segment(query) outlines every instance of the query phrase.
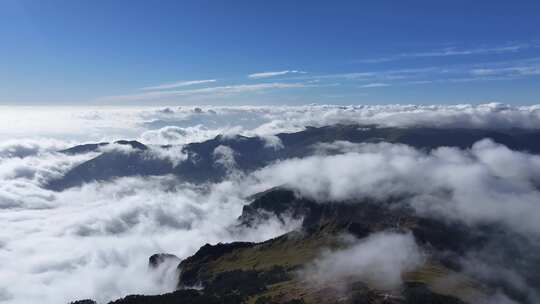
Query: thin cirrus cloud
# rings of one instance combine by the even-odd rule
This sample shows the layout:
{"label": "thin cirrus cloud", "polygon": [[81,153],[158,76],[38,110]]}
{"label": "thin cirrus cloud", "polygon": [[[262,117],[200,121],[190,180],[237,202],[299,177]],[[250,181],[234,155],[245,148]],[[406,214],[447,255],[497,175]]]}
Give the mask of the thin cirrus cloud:
{"label": "thin cirrus cloud", "polygon": [[441,72],[443,68],[437,67],[423,67],[419,68],[395,69],[386,70],[370,71],[327,74],[300,76],[293,78],[300,80],[314,80],[337,79],[341,79],[349,81],[355,81],[357,80],[364,81],[383,82],[379,80],[397,80],[407,78],[409,78],[420,75],[425,75],[431,73]]}
{"label": "thin cirrus cloud", "polygon": [[244,84],[210,87],[195,89],[161,91],[151,91],[142,93],[134,94],[118,95],[101,97],[95,100],[97,101],[104,102],[116,102],[140,100],[160,99],[163,98],[184,96],[201,95],[210,95],[221,96],[225,95],[246,93],[253,92],[257,92],[275,89],[302,88],[316,86],[312,84],[296,83],[288,83],[274,82],[272,83]]}
{"label": "thin cirrus cloud", "polygon": [[517,67],[495,68],[482,68],[470,70],[472,75],[481,76],[506,75],[511,76],[525,76],[540,75],[540,66],[515,66]]}
{"label": "thin cirrus cloud", "polygon": [[[100,97],[92,101],[101,102],[119,102],[162,99],[166,98],[195,96],[212,97],[221,97],[227,95],[240,94],[294,88],[318,87],[322,89],[332,86],[343,85],[344,90],[358,89],[379,88],[394,86],[473,82],[480,81],[499,81],[537,77],[540,75],[540,57],[487,62],[481,63],[457,63],[439,66],[396,68],[340,73],[308,73],[297,70],[289,70],[255,73],[247,76],[254,80],[287,75],[287,78],[279,81],[252,83],[240,83],[217,86],[210,86],[218,80],[213,79],[195,80],[164,84],[142,88],[135,92],[118,95]],[[491,52],[509,52],[518,50],[524,46],[504,47],[485,49],[457,50],[447,50],[438,52],[412,53],[406,56],[445,56],[486,53]],[[342,83],[328,82],[343,79]]]}
{"label": "thin cirrus cloud", "polygon": [[537,47],[529,44],[516,44],[514,45],[498,46],[492,47],[466,48],[460,48],[452,47],[431,51],[421,52],[403,53],[384,57],[363,59],[354,61],[360,63],[378,63],[394,61],[402,59],[415,58],[438,57],[458,56],[477,55],[502,54],[519,52],[524,50]]}
{"label": "thin cirrus cloud", "polygon": [[368,83],[370,84],[361,85],[360,88],[375,88],[384,87],[388,87],[391,85],[387,83]]}
{"label": "thin cirrus cloud", "polygon": [[150,86],[141,88],[140,90],[148,91],[161,90],[171,89],[181,87],[190,86],[199,84],[203,84],[216,82],[216,80],[214,79],[205,79],[207,80],[203,80],[181,81],[172,83],[162,84],[154,86]]}
{"label": "thin cirrus cloud", "polygon": [[289,74],[304,74],[307,72],[296,70],[285,70],[281,71],[273,71],[265,72],[253,73],[248,75],[248,78],[255,79],[272,77],[277,76],[281,76]]}

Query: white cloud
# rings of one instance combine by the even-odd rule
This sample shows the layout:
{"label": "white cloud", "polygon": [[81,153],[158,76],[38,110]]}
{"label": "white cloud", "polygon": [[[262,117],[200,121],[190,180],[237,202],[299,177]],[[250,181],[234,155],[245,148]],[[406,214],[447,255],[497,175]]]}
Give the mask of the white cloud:
{"label": "white cloud", "polygon": [[440,50],[435,51],[421,52],[405,54],[402,56],[411,57],[444,57],[449,56],[472,55],[491,54],[512,53],[520,51],[532,47],[529,45],[520,44],[516,45],[500,46],[493,47],[473,48],[467,49],[451,47]]}
{"label": "white cloud", "polygon": [[377,63],[393,61],[410,58],[435,57],[463,56],[497,54],[514,53],[537,47],[536,45],[522,44],[514,44],[510,45],[489,47],[465,48],[451,47],[430,51],[425,51],[404,53],[383,57],[357,60],[354,62],[365,63]]}
{"label": "white cloud", "polygon": [[206,127],[201,124],[199,124],[192,127],[185,127],[185,128],[174,126],[167,126],[159,129],[146,131],[140,135],[140,141],[151,144],[164,145],[182,145],[195,142],[201,142],[205,140],[211,139],[219,135],[234,135],[244,132],[243,128],[239,126],[233,127],[224,126],[217,128],[210,128]]}
{"label": "white cloud", "polygon": [[[188,136],[188,131],[184,128],[179,127],[175,126],[167,126],[156,130],[151,130],[144,132],[141,136],[142,140],[146,143],[156,144],[160,145],[175,144],[182,144],[187,143],[191,141],[194,142],[193,136]],[[200,130],[198,129],[203,127],[199,125],[200,126],[190,127],[190,129]]]}
{"label": "white cloud", "polygon": [[[96,156],[99,152],[73,156],[54,152],[58,148],[65,148],[66,143],[55,141],[11,141],[0,145],[0,221],[5,224],[0,234],[0,258],[11,263],[0,264],[0,297],[7,303],[63,303],[82,298],[94,298],[101,303],[132,293],[160,293],[173,290],[176,284],[175,265],[151,273],[147,267],[148,256],[160,252],[171,252],[183,258],[193,253],[206,242],[214,243],[238,240],[264,240],[293,229],[299,223],[295,222],[283,224],[277,220],[271,220],[252,230],[228,229],[236,220],[244,204],[243,193],[235,182],[198,186],[186,185],[170,176],[151,178],[125,178],[103,183],[92,183],[60,192],[52,192],[41,187],[44,181],[58,177],[77,164]],[[151,146],[148,155],[173,160],[182,155],[179,150],[172,151]],[[132,153],[129,149],[116,144],[103,149]]]}
{"label": "white cloud", "polygon": [[364,88],[372,88],[387,87],[391,85],[387,83],[370,83],[368,84],[362,85],[359,87]]}
{"label": "white cloud", "polygon": [[536,65],[529,66],[518,66],[514,67],[494,68],[480,68],[474,69],[470,71],[471,74],[477,76],[501,76],[499,75],[508,76],[529,76],[540,75],[540,66]]}
{"label": "white cloud", "polygon": [[260,72],[258,73],[249,74],[248,77],[253,79],[264,78],[279,76],[281,76],[289,74],[304,74],[307,72],[296,70],[284,70],[282,71]]}
{"label": "white cloud", "polygon": [[329,285],[350,284],[355,281],[366,282],[375,288],[386,290],[395,290],[399,288],[402,282],[402,274],[412,271],[423,263],[423,256],[420,249],[416,244],[414,238],[411,234],[388,233],[383,232],[373,234],[366,238],[355,242],[345,249],[326,252],[300,273],[301,277],[311,283]]}
{"label": "white cloud", "polygon": [[[84,142],[114,141],[121,139],[137,139],[148,143],[165,144],[184,143],[209,139],[221,133],[267,136],[282,132],[293,132],[302,130],[307,126],[321,126],[339,123],[379,124],[383,126],[405,127],[412,126],[476,128],[517,128],[540,129],[540,105],[516,106],[497,103],[474,105],[467,104],[457,105],[355,105],[347,106],[325,105],[289,106],[220,106],[144,107],[34,107],[30,108],[16,107],[0,107],[0,141],[19,139],[41,141],[45,138],[64,141],[66,146]],[[159,130],[168,127],[181,129],[167,129]],[[185,138],[179,133],[186,132]]]}
{"label": "white cloud", "polygon": [[[45,190],[41,186],[46,179],[59,176],[75,165],[97,155],[93,153],[74,157],[54,152],[80,142],[122,139],[135,139],[154,144],[183,144],[225,134],[260,135],[269,145],[279,148],[281,144],[273,134],[298,131],[308,126],[320,126],[338,123],[376,123],[386,126],[416,126],[478,128],[540,128],[540,106],[517,107],[500,104],[446,106],[436,105],[335,106],[329,105],[266,107],[262,106],[226,107],[202,106],[195,107],[27,108],[2,107],[0,114],[0,173],[0,259],[7,262],[0,265],[0,299],[10,298],[7,303],[64,303],[77,298],[89,297],[104,301],[131,293],[157,293],[172,290],[174,281],[159,281],[158,274],[148,273],[147,260],[152,253],[169,252],[185,258],[206,242],[224,242],[236,240],[264,240],[291,229],[296,223],[284,226],[277,221],[270,221],[256,230],[232,231],[228,229],[242,211],[245,196],[286,182],[306,195],[318,198],[344,199],[371,196],[382,198],[404,192],[414,194],[414,199],[407,202],[422,214],[458,220],[468,224],[493,223],[527,236],[537,236],[540,229],[539,208],[540,161],[538,156],[513,151],[489,141],[481,141],[468,151],[442,147],[429,153],[401,145],[379,144],[358,145],[342,142],[318,147],[319,154],[331,150],[342,155],[319,155],[300,160],[283,161],[246,177],[234,175],[232,180],[210,185],[187,185],[169,176],[154,178],[124,178],[56,192]],[[179,147],[174,150],[150,149],[154,156],[178,162],[184,158]],[[235,153],[226,146],[216,150],[216,159],[227,165],[233,165]],[[345,253],[363,254],[369,246]],[[392,272],[390,282],[396,282],[396,272]]]}
{"label": "white cloud", "polygon": [[540,183],[540,156],[512,151],[489,140],[484,140],[475,144],[470,151],[464,151],[454,148],[440,148],[428,153],[420,151],[404,145],[382,144],[348,144],[338,143],[333,149],[343,149],[344,154],[324,156],[317,156],[283,161],[254,173],[257,180],[266,182],[268,187],[286,184],[296,189],[302,194],[320,201],[341,201],[356,200],[367,197],[384,200],[390,197],[414,196],[407,202],[420,213],[460,221],[466,224],[495,223],[502,225],[520,234],[540,237],[540,207],[537,203],[540,199],[540,191],[537,187]]}
{"label": "white cloud", "polygon": [[496,81],[539,76],[538,58],[532,58],[527,60],[517,60],[486,63],[487,64],[459,64],[447,66],[435,66],[423,68],[395,69],[361,72],[299,76],[289,79],[302,80],[315,80],[319,81],[329,79],[342,79],[352,85],[356,81],[370,81],[374,83],[389,83],[391,82],[404,85],[411,84],[444,83],[453,83],[479,81]]}
{"label": "white cloud", "polygon": [[274,135],[264,135],[260,137],[265,141],[265,147],[272,148],[275,150],[278,150],[283,148],[284,147],[282,142],[280,138]]}
{"label": "white cloud", "polygon": [[145,100],[169,98],[174,97],[198,95],[209,95],[220,96],[253,92],[258,92],[273,89],[302,88],[313,86],[301,83],[281,83],[275,82],[273,83],[242,84],[223,86],[209,87],[197,89],[161,91],[153,91],[144,93],[120,95],[100,97],[95,101],[104,102],[119,102],[126,101]]}
{"label": "white cloud", "polygon": [[230,171],[234,170],[236,166],[236,162],[235,157],[236,152],[231,148],[227,146],[223,145],[219,145],[219,146],[215,148],[213,152],[213,156],[215,160],[215,163],[222,165],[225,168]]}
{"label": "white cloud", "polygon": [[183,161],[187,160],[188,156],[183,150],[183,146],[179,145],[173,145],[175,146],[167,147],[153,146],[149,146],[149,148],[146,152],[146,156],[151,158],[168,160],[174,167],[178,166]]}
{"label": "white cloud", "polygon": [[150,86],[141,88],[140,90],[149,90],[153,91],[158,90],[163,90],[170,89],[187,86],[210,83],[216,82],[216,80],[214,79],[207,79],[205,80],[201,80],[183,81],[171,83],[157,85],[155,86]]}
{"label": "white cloud", "polygon": [[23,158],[29,156],[35,156],[41,153],[46,152],[52,152],[67,148],[69,147],[69,143],[61,140],[42,138],[40,139],[14,140],[9,140],[0,142],[0,162],[2,159],[15,158]]}
{"label": "white cloud", "polygon": [[[229,242],[239,240],[261,241],[276,236],[296,227],[297,222],[282,224],[277,219],[266,222],[254,229],[231,229],[242,209],[244,203],[242,190],[234,181],[200,187],[184,184],[171,177],[153,178],[125,178],[106,183],[94,183],[56,193],[44,190],[31,180],[25,180],[32,188],[15,186],[10,189],[12,196],[19,199],[17,206],[1,210],[0,221],[5,224],[0,234],[0,259],[10,262],[0,264],[0,286],[4,287],[2,294],[9,304],[30,303],[66,303],[75,299],[92,298],[102,303],[133,293],[157,294],[174,290],[177,277],[174,272],[176,265],[154,272],[149,271],[147,264],[150,255],[161,252],[173,253],[182,258],[192,254],[205,243]],[[12,181],[11,177],[3,177],[2,188]],[[48,208],[33,209],[38,205],[46,205]]]}

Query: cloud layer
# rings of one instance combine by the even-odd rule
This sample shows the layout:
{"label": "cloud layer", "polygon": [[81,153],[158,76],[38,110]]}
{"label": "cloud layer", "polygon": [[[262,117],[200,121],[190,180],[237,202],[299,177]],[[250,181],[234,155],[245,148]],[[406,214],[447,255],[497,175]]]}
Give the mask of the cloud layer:
{"label": "cloud layer", "polygon": [[409,127],[413,126],[476,128],[540,128],[540,106],[525,106],[519,107],[500,104],[485,104],[481,105],[374,105],[352,106],[315,105],[301,106],[250,106],[228,107],[206,106],[174,107],[83,107],[79,108],[49,107],[38,108],[0,107],[0,141],[22,138],[32,138],[41,140],[45,137],[71,141],[72,144],[83,141],[108,141],[120,139],[140,139],[148,143],[183,143],[207,139],[221,133],[231,133],[249,135],[271,135],[281,132],[292,132],[301,130],[308,126],[320,126],[341,123],[379,124],[383,126]]}
{"label": "cloud layer", "polygon": [[524,234],[540,237],[540,189],[540,156],[512,151],[487,139],[475,144],[471,150],[465,151],[454,148],[440,148],[428,153],[420,151],[404,145],[388,144],[353,144],[340,142],[317,148],[324,150],[330,148],[333,152],[341,150],[344,154],[315,156],[299,159],[287,160],[254,173],[257,179],[265,181],[273,185],[287,184],[298,190],[304,195],[320,201],[338,201],[357,200],[363,198],[375,198],[380,200],[407,195],[412,195],[408,202],[421,213],[440,216],[469,224],[488,223],[499,223]]}
{"label": "cloud layer", "polygon": [[[428,152],[397,144],[354,144],[347,142],[320,145],[313,148],[320,154],[302,159],[288,159],[253,173],[254,180],[266,183],[267,187],[285,185],[297,191],[301,195],[323,202],[341,201],[352,203],[362,203],[367,199],[385,203],[390,199],[402,198],[399,203],[415,210],[418,215],[449,223],[457,223],[473,233],[484,233],[486,227],[496,232],[488,233],[490,241],[486,244],[477,244],[478,248],[472,248],[460,258],[462,270],[483,282],[490,282],[522,294],[531,303],[535,303],[540,299],[536,272],[532,270],[538,267],[538,260],[529,254],[539,251],[540,226],[540,156],[511,150],[484,138],[468,150],[444,147]],[[337,272],[336,276],[354,275],[338,263],[326,262],[315,268],[317,274]],[[502,293],[497,296],[497,303],[514,303]],[[354,253],[346,252],[345,258],[353,259]],[[495,298],[491,299],[486,303],[495,303]],[[397,282],[389,278],[389,282]]]}
{"label": "cloud layer", "polygon": [[[364,197],[383,199],[406,194],[406,203],[422,215],[469,225],[492,224],[530,240],[540,239],[540,156],[511,150],[488,140],[479,141],[469,150],[441,148],[428,152],[401,145],[338,142],[312,147],[315,155],[302,159],[291,159],[279,162],[246,176],[235,172],[235,151],[224,145],[214,151],[215,166],[223,166],[231,173],[228,180],[217,184],[194,185],[182,183],[170,176],[150,178],[123,178],[104,183],[93,183],[59,192],[46,191],[42,186],[47,179],[59,176],[75,165],[96,156],[99,152],[73,156],[55,152],[80,142],[125,139],[136,139],[149,144],[181,144],[208,139],[220,134],[229,135],[238,134],[263,136],[271,147],[279,149],[281,144],[273,134],[301,130],[308,126],[320,126],[338,123],[355,123],[405,127],[410,126],[486,128],[540,128],[540,110],[538,106],[514,107],[497,104],[482,105],[434,106],[367,106],[231,107],[79,108],[58,108],[39,111],[22,108],[6,108],[0,116],[0,222],[4,223],[0,238],[0,274],[0,300],[9,303],[61,303],[80,298],[94,298],[102,302],[131,293],[157,293],[171,290],[174,286],[175,271],[166,267],[156,272],[148,271],[147,260],[150,255],[159,252],[168,252],[183,257],[194,253],[202,244],[238,240],[264,240],[295,228],[296,222],[284,224],[272,220],[252,230],[231,229],[245,202],[244,197],[284,183],[317,201],[334,200],[358,201]],[[347,250],[323,254],[310,271],[315,278],[319,272],[370,279],[385,288],[398,287],[400,274],[416,264],[420,255],[410,235],[384,233],[359,242]],[[180,145],[171,149],[152,148],[148,154],[175,162],[183,161]],[[467,267],[472,274],[492,276],[506,268],[489,265],[482,268]],[[395,265],[374,276],[371,266],[379,263]],[[409,260],[391,254],[393,246],[407,249]],[[483,254],[471,252],[464,264],[478,266],[478,263],[466,263],[479,258],[488,263]],[[519,273],[508,278],[519,278],[521,289],[528,290],[528,283]],[[331,260],[356,263],[354,272]]]}
{"label": "cloud layer", "polygon": [[390,233],[383,232],[373,234],[366,238],[357,242],[345,249],[326,252],[300,273],[301,277],[311,283],[328,285],[345,285],[357,281],[367,282],[370,286],[384,290],[395,290],[399,288],[402,282],[402,274],[414,270],[422,264],[423,256],[412,235],[408,234]]}
{"label": "cloud layer", "polygon": [[284,70],[282,71],[260,72],[251,74],[248,75],[249,78],[255,79],[272,77],[279,76],[283,76],[289,74],[305,74],[306,72],[295,70]]}
{"label": "cloud layer", "polygon": [[[172,177],[140,178],[125,178],[106,183],[93,183],[61,192],[48,191],[41,187],[44,180],[61,174],[76,164],[93,157],[96,153],[77,156],[69,156],[50,151],[51,144],[21,143],[3,149],[5,157],[0,157],[0,220],[4,225],[0,235],[0,257],[4,262],[0,267],[0,299],[5,303],[66,303],[74,299],[93,298],[101,303],[133,293],[161,293],[173,290],[176,283],[175,265],[163,265],[160,269],[149,271],[148,259],[151,254],[162,252],[172,253],[182,258],[192,254],[203,244],[241,240],[261,241],[279,235],[296,227],[297,222],[283,223],[277,220],[270,220],[253,229],[232,228],[244,204],[244,193],[232,182],[200,186],[183,184]],[[226,147],[218,152],[228,166]]]}

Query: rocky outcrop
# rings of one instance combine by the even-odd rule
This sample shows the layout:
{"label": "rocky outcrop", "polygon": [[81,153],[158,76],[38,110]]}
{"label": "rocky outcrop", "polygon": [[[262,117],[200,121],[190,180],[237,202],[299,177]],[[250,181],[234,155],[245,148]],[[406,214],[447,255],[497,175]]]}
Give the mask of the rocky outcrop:
{"label": "rocky outcrop", "polygon": [[168,262],[172,263],[177,262],[179,263],[181,260],[177,256],[173,254],[163,253],[159,253],[151,256],[150,255],[149,261],[148,263],[149,267],[154,269],[159,267],[161,265],[166,262]]}
{"label": "rocky outcrop", "polygon": [[[111,144],[112,143],[106,142],[99,143],[95,143],[79,145],[64,150],[58,151],[61,153],[72,155],[98,151],[99,149]],[[114,142],[114,144],[128,146],[133,149],[144,150],[148,149],[148,147],[140,142],[136,141],[119,140],[119,141]]]}
{"label": "rocky outcrop", "polygon": [[192,256],[182,261],[178,266],[180,270],[179,287],[193,286],[205,281],[201,278],[207,275],[209,270],[208,265],[220,257],[235,250],[252,246],[254,243],[244,242],[234,242],[236,243],[223,244],[221,243],[214,245],[207,244],[203,246]]}
{"label": "rocky outcrop", "polygon": [[226,296],[214,295],[210,295],[200,291],[192,289],[186,289],[184,290],[179,290],[174,292],[161,295],[150,296],[140,295],[133,295],[108,303],[111,304],[184,304],[237,304],[242,302],[241,297],[234,295]]}
{"label": "rocky outcrop", "polygon": [[72,302],[68,303],[71,304],[96,304],[98,303],[90,299],[85,299],[83,300],[79,300]]}

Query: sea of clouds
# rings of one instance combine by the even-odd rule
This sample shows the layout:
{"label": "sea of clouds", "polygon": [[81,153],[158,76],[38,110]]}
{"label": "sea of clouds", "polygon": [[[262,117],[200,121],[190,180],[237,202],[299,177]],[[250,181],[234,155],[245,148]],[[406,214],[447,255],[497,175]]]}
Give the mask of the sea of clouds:
{"label": "sea of clouds", "polygon": [[[469,150],[447,147],[443,147],[429,151],[422,151],[405,145],[384,143],[370,144],[355,144],[347,142],[336,142],[316,146],[319,154],[301,159],[289,159],[254,172],[250,177],[273,186],[283,184],[297,191],[300,195],[322,202],[339,202],[362,203],[366,199],[384,202],[397,197],[404,198],[399,202],[414,209],[419,215],[465,226],[472,232],[477,232],[479,227],[490,225],[499,229],[495,238],[485,246],[471,250],[461,257],[461,263],[465,272],[485,282],[501,282],[524,294],[534,303],[540,300],[539,285],[531,282],[540,261],[530,255],[540,250],[540,156],[511,150],[486,138],[474,144]],[[417,265],[421,255],[409,235],[393,235],[383,234],[366,241],[361,240],[350,249],[325,254],[305,273],[308,280],[323,281],[354,277],[365,279],[369,277],[378,287],[399,287],[400,275]],[[515,303],[502,294],[496,294],[497,299],[490,298],[484,303]]]}
{"label": "sea of clouds", "polygon": [[75,143],[89,141],[108,141],[127,138],[138,139],[147,143],[163,144],[184,143],[204,140],[220,134],[270,135],[282,132],[290,132],[302,130],[306,126],[321,126],[339,123],[377,124],[387,126],[414,126],[480,128],[540,128],[540,105],[526,106],[512,106],[496,103],[476,105],[373,105],[337,106],[327,105],[285,106],[249,106],[227,107],[208,106],[178,107],[20,107],[0,106],[0,141],[24,138],[61,138]]}
{"label": "sea of clouds", "polygon": [[[0,303],[65,303],[74,299],[92,298],[102,303],[132,293],[156,294],[173,290],[176,283],[175,265],[162,265],[163,269],[151,271],[148,267],[148,256],[161,252],[173,253],[181,258],[191,255],[203,244],[239,240],[262,241],[299,227],[297,221],[283,222],[272,219],[253,228],[240,229],[235,225],[248,196],[271,187],[287,184],[302,194],[317,200],[357,200],[363,197],[382,199],[406,193],[410,199],[405,202],[421,214],[468,225],[497,224],[533,243],[540,240],[540,156],[510,150],[487,139],[477,143],[470,149],[440,148],[433,151],[420,151],[404,145],[332,143],[315,147],[316,155],[302,159],[285,160],[247,175],[235,172],[235,151],[222,145],[214,153],[216,163],[227,167],[231,176],[221,183],[197,185],[183,183],[170,176],[121,178],[112,181],[91,183],[57,193],[43,188],[46,181],[60,176],[75,166],[98,155],[100,151],[79,155],[68,155],[56,152],[80,143],[133,139],[153,145],[171,144],[178,145],[209,139],[219,134],[261,136],[279,148],[273,134],[303,130],[306,126],[321,126],[339,123],[355,123],[405,127],[415,126],[475,128],[518,128],[540,129],[540,106],[516,107],[497,104],[480,105],[432,106],[397,105],[369,106],[233,107],[149,107],[132,108],[2,107],[0,113],[0,258]],[[421,262],[421,254],[410,235],[382,234],[360,242],[347,251],[323,254],[310,272],[363,277],[375,266],[398,265],[369,278],[384,286],[398,286],[400,274]],[[463,264],[473,275],[488,277],[502,272],[533,299],[538,299],[537,289],[503,263],[483,265],[470,262],[483,258],[482,252],[471,252]],[[179,149],[162,149],[153,146],[152,155],[177,163],[184,160]],[[409,249],[407,256],[379,256],[374,248],[392,249],[397,246]],[[350,273],[351,269],[342,265],[353,261],[360,273]]]}

